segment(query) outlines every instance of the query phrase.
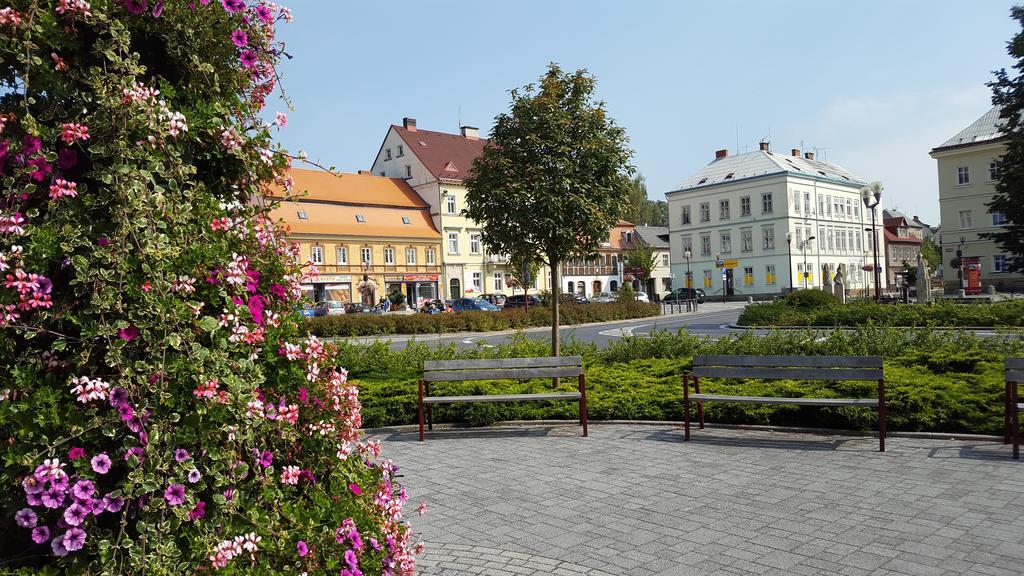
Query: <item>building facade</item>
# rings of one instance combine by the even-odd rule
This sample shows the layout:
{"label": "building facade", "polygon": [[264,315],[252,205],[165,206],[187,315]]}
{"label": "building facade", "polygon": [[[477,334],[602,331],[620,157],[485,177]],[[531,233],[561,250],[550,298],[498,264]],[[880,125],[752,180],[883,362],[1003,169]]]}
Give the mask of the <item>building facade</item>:
{"label": "building facade", "polygon": [[916,271],[917,263],[917,257],[920,252],[923,239],[922,225],[912,220],[908,220],[904,214],[894,210],[883,210],[884,242],[886,257],[886,284],[889,290],[897,290],[903,287],[902,274],[904,270],[904,263]]}
{"label": "building facade", "polygon": [[999,160],[1006,151],[1005,138],[999,131],[999,108],[993,107],[983,116],[963,130],[932,150],[930,154],[937,162],[941,228],[939,243],[942,251],[944,288],[947,293],[954,293],[960,289],[975,292],[986,290],[990,286],[1000,291],[1024,290],[1024,275],[1009,272],[1006,268],[1007,256],[995,242],[981,237],[983,233],[996,231],[1007,222],[1005,214],[990,211],[986,204],[994,197]]}
{"label": "building facade", "polygon": [[626,262],[626,254],[637,246],[637,239],[633,224],[621,219],[610,231],[608,240],[602,244],[593,258],[576,258],[562,264],[561,279],[565,293],[592,297],[603,292],[617,292],[626,280],[628,273]]}
{"label": "building facade", "polygon": [[428,205],[403,179],[379,177],[367,173],[335,175],[324,171],[293,169],[294,191],[291,198],[285,198],[282,189],[271,190],[271,196],[281,204],[271,212],[271,218],[284,220],[289,228],[288,239],[300,245],[300,260],[310,262],[320,272],[311,283],[303,286],[307,296],[317,302],[327,300],[376,304],[380,298],[400,291],[412,306],[439,297],[441,277],[441,237],[433,222]]}
{"label": "building facade", "polygon": [[641,245],[651,248],[654,253],[654,266],[643,290],[647,292],[652,301],[656,298],[660,300],[674,289],[671,264],[669,233],[668,227],[646,226],[635,226],[636,237]]}
{"label": "building facade", "polygon": [[[688,279],[678,284],[704,289],[709,298],[739,297],[778,294],[791,288],[822,288],[822,271],[827,264],[832,274],[842,265],[846,272],[846,288],[851,294],[865,293],[873,287],[873,239],[870,213],[862,204],[860,190],[868,182],[833,164],[815,159],[813,154],[794,149],[788,154],[777,154],[764,142],[757,151],[730,156],[727,150],[717,150],[714,161],[683,182],[676,190],[668,192],[671,269],[677,278]],[[884,269],[885,253],[879,251],[880,268]],[[880,213],[875,233],[882,236]]]}
{"label": "building facade", "polygon": [[[401,126],[391,125],[372,165],[372,173],[385,177],[403,179],[426,203],[435,228],[440,232],[442,242],[441,259],[443,281],[440,289],[444,298],[474,297],[487,293],[511,293],[506,280],[517,273],[508,266],[506,255],[489,254],[482,242],[481,227],[475,222],[463,216],[462,211],[466,205],[466,190],[464,182],[476,158],[482,151],[488,140],[480,138],[478,129],[467,126],[460,128],[460,135],[418,129],[415,119],[405,118]],[[538,278],[533,278],[529,288],[532,294],[546,287],[546,274],[542,267]]]}

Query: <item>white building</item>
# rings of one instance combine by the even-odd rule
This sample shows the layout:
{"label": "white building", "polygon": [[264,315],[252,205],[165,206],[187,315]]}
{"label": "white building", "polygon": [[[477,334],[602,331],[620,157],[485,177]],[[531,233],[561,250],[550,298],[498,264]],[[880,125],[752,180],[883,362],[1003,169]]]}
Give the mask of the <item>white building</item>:
{"label": "white building", "polygon": [[[773,153],[764,142],[757,151],[731,156],[726,149],[717,151],[715,159],[668,194],[671,265],[677,279],[686,279],[688,268],[691,272],[690,280],[678,281],[676,285],[703,288],[709,298],[722,297],[723,283],[727,294],[738,297],[780,293],[792,287],[821,287],[823,264],[835,272],[842,263],[847,271],[847,290],[855,295],[873,289],[871,215],[862,203],[860,190],[868,182],[833,164],[814,159],[813,153],[802,154],[794,148],[789,155]],[[881,211],[876,207],[876,235],[882,236]],[[880,269],[885,269],[884,252],[879,252]]]}
{"label": "white building", "polygon": [[653,226],[638,226],[634,229],[639,243],[652,249],[654,258],[654,265],[647,283],[643,288],[653,301],[656,295],[659,299],[665,296],[673,290],[672,273],[670,262],[669,239],[669,231],[667,227]]}

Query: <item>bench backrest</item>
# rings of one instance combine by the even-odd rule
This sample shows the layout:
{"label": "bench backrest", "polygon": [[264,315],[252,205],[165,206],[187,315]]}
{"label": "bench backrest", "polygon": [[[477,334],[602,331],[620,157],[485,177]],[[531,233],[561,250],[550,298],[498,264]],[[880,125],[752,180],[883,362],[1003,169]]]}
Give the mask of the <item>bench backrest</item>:
{"label": "bench backrest", "polygon": [[1006,381],[1024,383],[1024,358],[1005,358]]}
{"label": "bench backrest", "polygon": [[774,356],[744,355],[700,355],[694,357],[692,374],[699,377],[712,378],[739,378],[779,380],[783,379],[800,380],[879,380],[884,377],[882,358],[878,356]]}
{"label": "bench backrest", "polygon": [[484,380],[502,380],[559,377],[577,377],[583,372],[582,359],[579,355],[558,357],[491,359],[459,360],[424,361],[423,381],[430,382]]}

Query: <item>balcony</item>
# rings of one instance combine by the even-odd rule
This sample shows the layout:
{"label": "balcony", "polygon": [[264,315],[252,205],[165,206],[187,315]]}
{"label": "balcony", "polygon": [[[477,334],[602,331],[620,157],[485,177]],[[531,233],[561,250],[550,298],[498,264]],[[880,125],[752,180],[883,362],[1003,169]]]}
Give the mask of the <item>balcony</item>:
{"label": "balcony", "polygon": [[581,266],[563,265],[562,272],[562,276],[608,276],[617,274],[617,270],[615,266],[607,265],[585,265]]}

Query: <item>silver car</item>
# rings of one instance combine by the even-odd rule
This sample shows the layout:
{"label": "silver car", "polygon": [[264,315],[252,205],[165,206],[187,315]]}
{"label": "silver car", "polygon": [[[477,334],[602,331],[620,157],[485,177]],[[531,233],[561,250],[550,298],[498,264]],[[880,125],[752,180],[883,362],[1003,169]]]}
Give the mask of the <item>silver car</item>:
{"label": "silver car", "polygon": [[617,296],[615,293],[607,292],[600,292],[600,293],[590,298],[590,303],[609,303],[617,301]]}

